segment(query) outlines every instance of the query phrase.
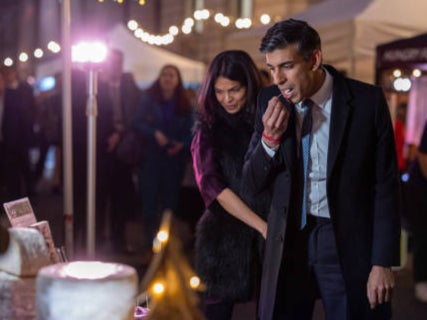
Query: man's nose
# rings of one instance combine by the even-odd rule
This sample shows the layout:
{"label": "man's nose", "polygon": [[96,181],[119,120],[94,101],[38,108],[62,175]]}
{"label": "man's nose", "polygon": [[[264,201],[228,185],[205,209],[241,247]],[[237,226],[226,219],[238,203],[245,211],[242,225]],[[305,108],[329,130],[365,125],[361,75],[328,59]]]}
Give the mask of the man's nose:
{"label": "man's nose", "polygon": [[272,71],[272,76],[274,84],[278,85],[284,83],[286,81],[286,77],[284,73],[279,71],[274,71],[273,73]]}

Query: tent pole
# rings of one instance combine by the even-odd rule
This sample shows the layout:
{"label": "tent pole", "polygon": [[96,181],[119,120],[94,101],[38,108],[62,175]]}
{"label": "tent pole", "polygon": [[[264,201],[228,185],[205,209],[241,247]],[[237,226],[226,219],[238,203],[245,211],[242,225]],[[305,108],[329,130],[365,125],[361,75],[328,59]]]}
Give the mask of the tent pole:
{"label": "tent pole", "polygon": [[63,173],[64,179],[63,183],[64,197],[65,240],[66,251],[69,257],[72,257],[74,248],[73,245],[73,194],[72,163],[72,124],[71,101],[71,44],[70,27],[71,23],[70,6],[70,0],[62,0],[62,55],[63,59],[62,84],[62,92],[63,136]]}

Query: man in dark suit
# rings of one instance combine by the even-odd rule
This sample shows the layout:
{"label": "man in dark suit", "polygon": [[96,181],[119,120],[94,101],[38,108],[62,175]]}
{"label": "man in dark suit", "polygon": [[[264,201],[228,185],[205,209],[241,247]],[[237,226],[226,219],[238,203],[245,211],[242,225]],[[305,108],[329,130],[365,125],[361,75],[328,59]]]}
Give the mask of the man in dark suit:
{"label": "man in dark suit", "polygon": [[[117,149],[120,143],[125,136],[131,129],[131,125],[134,118],[135,109],[140,97],[141,92],[136,83],[132,73],[123,72],[124,56],[123,52],[117,49],[112,49],[109,53],[107,63],[104,70],[100,73],[99,94],[99,108],[104,108],[111,111],[111,119],[108,119],[111,123],[113,130],[107,137],[107,145],[105,157],[108,161],[106,180],[104,188],[107,188],[106,193],[107,198],[104,202],[105,206],[109,200],[110,208],[110,214],[109,225],[113,250],[118,253],[132,249],[126,242],[126,226],[130,219],[136,216],[138,204],[137,198],[136,187],[133,181],[133,177],[135,169],[135,164],[128,163],[121,158],[117,153]],[[102,241],[103,224],[99,223],[97,232],[99,237],[98,242]],[[106,208],[104,208],[101,219],[105,218]]]}
{"label": "man in dark suit", "polygon": [[32,87],[26,82],[19,80],[17,69],[13,66],[2,66],[0,69],[2,79],[4,79],[4,87],[0,84],[0,97],[1,101],[0,126],[0,186],[6,188],[5,197],[1,198],[4,202],[14,200],[26,196],[33,197],[33,182],[30,167],[29,149],[34,143],[33,126],[32,128],[35,109],[35,101]]}
{"label": "man in dark suit", "polygon": [[[327,319],[390,319],[392,290],[395,284],[391,266],[399,264],[398,174],[392,124],[387,105],[381,88],[346,78],[331,66],[322,64],[321,42],[318,33],[304,21],[290,19],[277,23],[269,29],[261,42],[260,51],[264,53],[275,84],[261,91],[258,98],[258,109],[254,133],[246,156],[243,181],[250,189],[251,197],[269,188],[273,194],[268,220],[268,232],[266,241],[258,315],[260,319],[311,319],[315,300],[321,297]],[[305,137],[309,140],[307,174],[302,163]],[[301,130],[304,118],[312,120],[307,134]],[[306,104],[309,111],[304,115]]]}

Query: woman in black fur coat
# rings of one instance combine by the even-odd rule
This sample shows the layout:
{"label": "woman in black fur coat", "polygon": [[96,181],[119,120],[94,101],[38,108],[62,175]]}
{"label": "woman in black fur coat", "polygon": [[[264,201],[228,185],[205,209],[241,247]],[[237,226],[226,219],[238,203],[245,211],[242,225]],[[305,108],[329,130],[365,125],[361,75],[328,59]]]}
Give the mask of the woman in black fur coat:
{"label": "woman in black fur coat", "polygon": [[262,205],[257,210],[254,203],[250,205],[245,200],[243,188],[241,184],[241,175],[245,153],[253,131],[253,121],[256,104],[256,99],[261,83],[258,71],[253,61],[245,51],[231,50],[220,53],[213,59],[199,93],[197,106],[198,110],[194,136],[191,147],[195,177],[206,208],[196,227],[196,270],[207,288],[204,297],[203,309],[208,320],[231,320],[234,303],[251,300],[256,286],[257,248],[257,237],[266,237],[267,225],[261,211]]}

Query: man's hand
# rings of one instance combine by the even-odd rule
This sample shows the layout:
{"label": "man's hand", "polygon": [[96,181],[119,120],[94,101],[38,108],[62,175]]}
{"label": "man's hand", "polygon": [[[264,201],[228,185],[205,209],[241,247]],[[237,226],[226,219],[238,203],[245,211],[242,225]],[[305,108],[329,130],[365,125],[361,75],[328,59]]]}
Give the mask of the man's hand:
{"label": "man's hand", "polygon": [[367,285],[367,296],[372,310],[379,304],[391,301],[392,293],[395,286],[395,282],[394,275],[391,268],[374,265],[371,270],[368,280]]}
{"label": "man's hand", "polygon": [[285,107],[280,101],[278,97],[274,97],[269,100],[267,108],[262,118],[262,120],[264,127],[263,140],[265,144],[271,148],[276,148],[280,143],[281,138],[287,128],[289,116],[289,111]]}

